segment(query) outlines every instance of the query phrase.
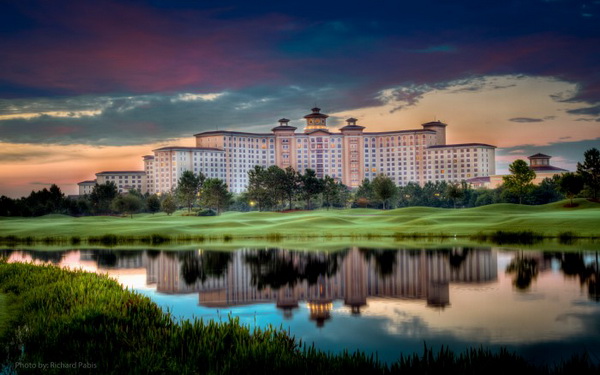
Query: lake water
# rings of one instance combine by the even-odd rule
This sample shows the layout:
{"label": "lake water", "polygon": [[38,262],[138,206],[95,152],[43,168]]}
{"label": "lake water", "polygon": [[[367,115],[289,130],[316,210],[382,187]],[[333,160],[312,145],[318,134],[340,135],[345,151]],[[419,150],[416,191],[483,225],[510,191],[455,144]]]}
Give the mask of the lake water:
{"label": "lake water", "polygon": [[177,318],[201,318],[205,320],[226,320],[230,316],[238,317],[243,324],[261,327],[270,325],[281,327],[303,342],[327,351],[358,350],[376,354],[383,361],[393,361],[401,354],[422,353],[424,344],[437,350],[443,345],[460,352],[467,347],[508,348],[537,363],[553,363],[572,354],[587,351],[594,362],[600,362],[600,301],[598,252],[558,252],[512,249],[497,247],[456,247],[432,250],[414,249],[383,250],[352,247],[339,252],[324,252],[245,248],[227,252],[201,249],[190,251],[73,250],[60,252],[4,250],[10,261],[50,262],[64,266],[108,274],[127,287],[146,295]]}

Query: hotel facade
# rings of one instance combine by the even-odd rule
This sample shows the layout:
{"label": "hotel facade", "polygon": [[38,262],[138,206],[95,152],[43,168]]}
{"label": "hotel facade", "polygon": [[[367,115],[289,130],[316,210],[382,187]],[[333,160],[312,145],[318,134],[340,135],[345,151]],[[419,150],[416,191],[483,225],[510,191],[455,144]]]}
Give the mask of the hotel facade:
{"label": "hotel facade", "polygon": [[369,132],[353,118],[346,120],[347,124],[335,132],[327,127],[327,114],[322,114],[320,108],[313,108],[310,114],[304,116],[306,125],[302,132],[297,132],[297,128],[289,125],[289,120],[284,118],[268,133],[253,133],[233,131],[211,131],[195,134],[196,147],[165,147],[153,150],[153,155],[144,155],[144,171],[133,171],[129,172],[137,184],[139,172],[144,174],[141,192],[156,193],[168,192],[175,188],[184,171],[201,172],[209,178],[219,178],[225,181],[232,192],[239,193],[246,190],[248,183],[248,171],[258,165],[265,167],[276,165],[284,169],[290,167],[302,173],[307,169],[313,169],[320,178],[327,175],[351,188],[357,188],[365,178],[371,180],[380,174],[388,175],[396,185],[403,186],[412,181],[419,184],[439,181],[456,182],[495,174],[495,146],[481,143],[446,144],[446,124],[439,121],[424,123],[419,129],[378,132]]}

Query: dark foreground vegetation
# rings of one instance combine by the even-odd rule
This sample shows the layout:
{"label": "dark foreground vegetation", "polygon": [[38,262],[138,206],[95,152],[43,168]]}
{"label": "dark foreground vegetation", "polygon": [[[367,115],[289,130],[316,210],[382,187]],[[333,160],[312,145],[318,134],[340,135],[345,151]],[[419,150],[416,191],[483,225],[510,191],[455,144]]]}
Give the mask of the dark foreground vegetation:
{"label": "dark foreground vegetation", "polygon": [[457,354],[445,349],[435,352],[425,347],[423,354],[402,356],[396,363],[384,365],[374,357],[359,353],[327,354],[302,344],[279,329],[251,330],[232,319],[224,323],[203,322],[199,320],[177,322],[147,298],[134,292],[122,289],[118,283],[104,276],[78,271],[66,271],[53,266],[36,266],[28,264],[10,264],[0,262],[0,296],[2,296],[0,334],[3,351],[3,373],[93,374],[194,374],[254,374],[275,373],[298,374],[356,373],[373,374],[397,373],[406,374],[502,374],[513,373],[536,374],[595,374],[600,372],[600,368],[590,362],[585,354],[562,363],[548,367],[533,366],[518,356],[505,350],[493,352],[480,348]]}

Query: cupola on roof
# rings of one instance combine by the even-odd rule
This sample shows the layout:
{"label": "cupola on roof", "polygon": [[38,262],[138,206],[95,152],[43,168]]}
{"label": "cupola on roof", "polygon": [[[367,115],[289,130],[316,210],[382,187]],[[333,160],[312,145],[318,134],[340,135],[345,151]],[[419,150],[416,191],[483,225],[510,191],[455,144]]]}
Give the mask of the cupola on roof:
{"label": "cupola on roof", "polygon": [[325,114],[320,113],[321,109],[317,107],[315,107],[311,109],[312,113],[305,116],[303,117],[307,119],[310,118],[328,118],[329,116]]}
{"label": "cupola on roof", "polygon": [[422,124],[423,127],[430,126],[438,126],[445,127],[448,125],[438,120],[437,121],[433,121],[425,123]]}
{"label": "cupola on roof", "polygon": [[315,107],[311,109],[312,113],[305,116],[304,117],[307,123],[304,130],[306,134],[315,130],[327,130],[326,120],[329,116],[325,114],[320,113],[321,108]]}

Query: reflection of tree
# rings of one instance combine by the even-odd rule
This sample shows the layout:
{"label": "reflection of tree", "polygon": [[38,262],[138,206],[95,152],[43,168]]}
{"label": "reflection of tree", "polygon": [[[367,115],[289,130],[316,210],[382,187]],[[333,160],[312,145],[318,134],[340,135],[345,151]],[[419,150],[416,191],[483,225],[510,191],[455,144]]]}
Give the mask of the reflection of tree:
{"label": "reflection of tree", "polygon": [[66,253],[65,251],[28,251],[33,260],[35,260],[48,263],[49,262],[54,264],[58,264],[63,258]]}
{"label": "reflection of tree", "polygon": [[187,252],[179,254],[179,259],[181,263],[181,273],[183,278],[187,285],[194,284],[198,280],[204,282],[206,279],[206,274],[202,268],[201,263],[198,256],[196,252]]}
{"label": "reflection of tree", "polygon": [[507,274],[515,273],[515,277],[513,280],[513,284],[518,290],[523,291],[527,290],[530,287],[532,280],[536,279],[539,272],[537,260],[529,257],[525,257],[522,251],[511,260],[506,269]]}
{"label": "reflection of tree", "polygon": [[204,283],[208,277],[220,277],[224,275],[231,260],[231,253],[218,251],[203,251],[199,252],[193,251],[177,253],[181,263],[181,273],[186,284],[190,285],[199,280]]}
{"label": "reflection of tree", "polygon": [[585,279],[586,267],[582,253],[563,253],[559,258],[561,262],[561,269],[565,276],[578,276],[582,279]]}
{"label": "reflection of tree", "polygon": [[591,274],[587,281],[588,289],[588,294],[589,298],[597,302],[600,302],[600,274],[598,271],[598,263],[596,262],[595,272]]}
{"label": "reflection of tree", "polygon": [[561,264],[561,269],[566,276],[578,277],[581,285],[586,285],[588,290],[588,297],[593,300],[600,302],[600,274],[598,253],[595,254],[595,259],[594,263],[586,265],[583,254],[579,253],[563,253],[560,258]]}
{"label": "reflection of tree", "polygon": [[13,250],[3,249],[1,250],[0,251],[0,257],[2,258],[6,258],[10,257],[10,255],[15,251]]}
{"label": "reflection of tree", "polygon": [[161,251],[159,250],[148,249],[147,251],[146,249],[146,253],[148,257],[154,259],[158,257],[160,255]]}
{"label": "reflection of tree", "polygon": [[96,261],[99,267],[107,268],[116,266],[117,262],[117,255],[114,251],[110,250],[98,250],[93,253],[93,257]]}
{"label": "reflection of tree", "polygon": [[462,265],[469,255],[469,254],[472,249],[468,248],[464,248],[456,249],[454,248],[450,251],[449,256],[449,263],[452,268],[459,271]]}
{"label": "reflection of tree", "polygon": [[331,276],[338,272],[338,265],[343,254],[339,253],[329,254],[305,253],[300,252],[282,251],[278,249],[268,249],[266,250],[258,250],[250,254],[245,255],[245,262],[249,265],[251,273],[251,282],[259,290],[269,287],[273,289],[278,289],[285,286],[293,287],[298,283],[305,280],[311,285],[315,284],[320,276]]}
{"label": "reflection of tree", "polygon": [[99,267],[104,268],[109,268],[117,266],[119,259],[132,258],[140,257],[142,252],[130,250],[108,250],[102,249],[100,250],[94,250],[92,254],[92,258],[95,259]]}
{"label": "reflection of tree", "polygon": [[398,250],[376,249],[372,249],[360,248],[359,250],[367,262],[373,259],[374,261],[375,268],[378,274],[383,278],[393,275],[394,267],[397,261],[397,256]]}

